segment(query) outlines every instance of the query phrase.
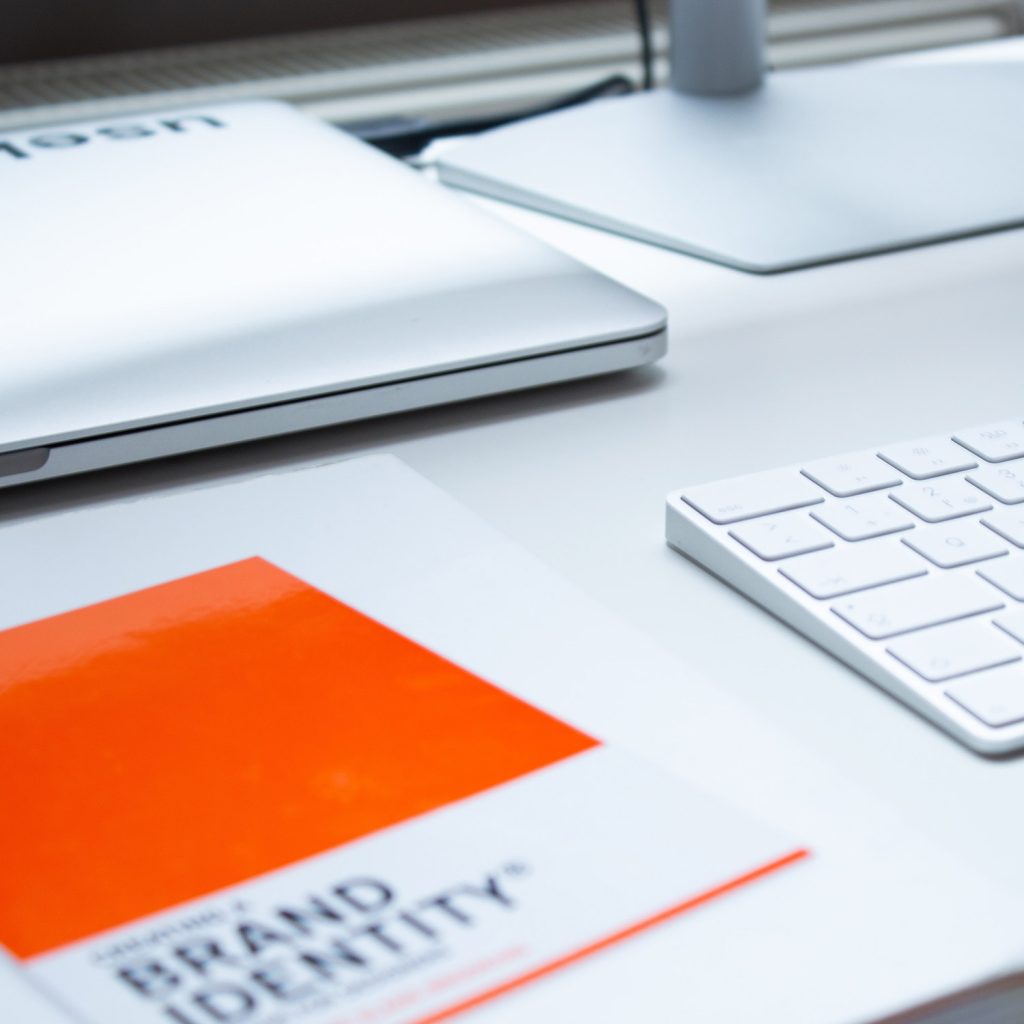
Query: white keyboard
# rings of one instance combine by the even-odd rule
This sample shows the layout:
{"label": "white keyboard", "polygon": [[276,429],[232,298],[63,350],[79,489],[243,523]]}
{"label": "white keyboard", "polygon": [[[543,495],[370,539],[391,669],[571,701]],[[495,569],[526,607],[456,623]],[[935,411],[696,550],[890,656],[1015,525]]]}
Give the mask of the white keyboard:
{"label": "white keyboard", "polygon": [[699,562],[975,750],[996,755],[1024,748],[1024,420],[1012,421],[810,462],[793,467],[685,488],[668,496],[666,531],[670,545]]}

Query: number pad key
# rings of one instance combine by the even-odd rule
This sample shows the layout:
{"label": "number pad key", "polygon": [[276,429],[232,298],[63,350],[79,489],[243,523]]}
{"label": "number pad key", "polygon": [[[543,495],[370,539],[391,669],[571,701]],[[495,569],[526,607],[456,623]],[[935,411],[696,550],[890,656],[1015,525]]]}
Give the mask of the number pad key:
{"label": "number pad key", "polygon": [[902,483],[901,477],[872,453],[858,453],[841,457],[819,460],[804,467],[801,472],[810,479],[837,497],[847,497],[885,488],[894,487]]}
{"label": "number pad key", "polygon": [[730,536],[737,540],[763,560],[772,561],[833,547],[834,542],[829,534],[809,518],[806,512],[798,511],[758,518],[730,529]]}
{"label": "number pad key", "polygon": [[888,446],[878,453],[879,457],[911,478],[918,480],[928,479],[954,472],[973,469],[978,463],[963,448],[946,437],[922,439],[907,443]]}
{"label": "number pad key", "polygon": [[999,630],[986,619],[969,619],[916,632],[892,642],[887,649],[889,653],[928,681],[940,681],[977,671],[1020,660],[1024,649]]}
{"label": "number pad key", "polygon": [[1024,423],[1018,420],[1014,420],[979,428],[964,431],[955,435],[953,439],[979,457],[990,462],[1002,462],[1024,455]]}
{"label": "number pad key", "polygon": [[855,542],[913,528],[915,524],[913,518],[889,499],[887,495],[872,494],[853,498],[846,501],[827,503],[814,509],[810,515],[845,540]]}
{"label": "number pad key", "polygon": [[1018,547],[1024,548],[1024,510],[996,509],[984,516],[981,521],[985,526]]}
{"label": "number pad key", "polygon": [[1024,719],[1024,667],[1016,664],[994,669],[965,679],[947,688],[946,694],[980,720],[991,727],[1002,727]]}
{"label": "number pad key", "polygon": [[908,483],[889,495],[891,499],[927,522],[935,523],[990,510],[993,505],[979,490],[959,478],[929,483]]}
{"label": "number pad key", "polygon": [[903,542],[940,568],[952,568],[1008,554],[1007,543],[977,522],[971,520],[916,530],[911,536],[903,538]]}
{"label": "number pad key", "polygon": [[821,490],[794,471],[783,470],[760,473],[690,488],[683,492],[682,499],[715,524],[729,524],[760,516],[807,506],[825,501]]}
{"label": "number pad key", "polygon": [[992,497],[1005,504],[1015,504],[1024,503],[1024,458],[1010,463],[983,466],[968,474],[966,479]]}
{"label": "number pad key", "polygon": [[994,624],[1024,645],[1024,609],[1019,608],[1001,613],[994,619]]}
{"label": "number pad key", "polygon": [[788,579],[816,599],[826,599],[926,574],[926,564],[917,556],[893,540],[884,539],[862,543],[855,547],[843,546],[832,551],[819,552],[796,559],[778,570]]}
{"label": "number pad key", "polygon": [[1009,559],[1003,559],[983,569],[978,569],[978,575],[992,584],[1017,601],[1024,601],[1024,557],[1017,556]]}
{"label": "number pad key", "polygon": [[870,639],[883,639],[1002,608],[1004,604],[993,590],[974,578],[949,573],[894,584],[856,595],[832,606],[831,610]]}

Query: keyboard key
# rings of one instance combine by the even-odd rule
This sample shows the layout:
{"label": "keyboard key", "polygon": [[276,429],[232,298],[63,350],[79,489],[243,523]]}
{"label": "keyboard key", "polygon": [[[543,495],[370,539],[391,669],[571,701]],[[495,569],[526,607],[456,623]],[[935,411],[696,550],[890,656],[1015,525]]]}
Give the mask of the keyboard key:
{"label": "keyboard key", "polygon": [[954,472],[972,469],[978,464],[964,449],[946,437],[922,439],[901,444],[887,446],[878,453],[880,458],[913,479],[922,480]]}
{"label": "keyboard key", "polygon": [[830,535],[817,524],[803,510],[772,516],[762,517],[729,530],[731,536],[764,560],[771,561],[832,547],[834,542]]}
{"label": "keyboard key", "polygon": [[968,474],[966,479],[995,499],[1006,504],[1024,503],[1024,458],[1010,463],[983,466]]}
{"label": "keyboard key", "polygon": [[831,607],[832,611],[870,639],[884,639],[923,628],[1000,609],[1004,604],[996,592],[970,576],[946,574],[901,582],[871,590],[844,600]]}
{"label": "keyboard key", "polygon": [[987,527],[1011,543],[1019,547],[1024,547],[1024,511],[1020,510],[1002,509],[996,509],[983,516],[981,522]]}
{"label": "keyboard key", "polygon": [[902,478],[872,453],[859,453],[835,458],[825,459],[810,463],[802,469],[803,474],[837,497],[847,497],[885,488],[894,487],[903,483]]}
{"label": "keyboard key", "polygon": [[993,620],[994,624],[1024,645],[1024,609],[1013,609],[1001,613]]}
{"label": "keyboard key", "polygon": [[1024,649],[986,619],[975,618],[955,622],[916,632],[895,641],[887,647],[889,653],[928,681],[940,681],[973,672],[1020,660]]}
{"label": "keyboard key", "polygon": [[1001,727],[1024,719],[1024,667],[1016,664],[988,671],[965,679],[949,687],[946,691],[947,695],[984,723],[993,727]]}
{"label": "keyboard key", "polygon": [[781,573],[814,598],[827,599],[927,574],[926,564],[918,557],[894,541],[884,539],[879,541],[865,542],[855,547],[846,547],[804,556],[780,568]]}
{"label": "keyboard key", "polygon": [[829,503],[817,507],[809,514],[846,541],[859,541],[913,528],[916,522],[904,511],[888,499],[887,495],[870,494],[865,496],[852,498],[846,501]]}
{"label": "keyboard key", "polygon": [[760,473],[691,488],[683,492],[683,500],[714,523],[724,525],[764,515],[803,507],[822,502],[824,498],[820,490],[795,471],[784,470]]}
{"label": "keyboard key", "polygon": [[941,522],[967,515],[990,510],[992,506],[990,501],[976,489],[960,478],[931,483],[908,483],[889,495],[890,499],[896,502],[925,521],[931,523]]}
{"label": "keyboard key", "polygon": [[1006,542],[974,520],[960,521],[949,524],[920,529],[902,539],[904,543],[940,568],[952,568],[1008,554]]}
{"label": "keyboard key", "polygon": [[980,428],[976,428],[958,433],[952,439],[981,458],[991,462],[999,462],[1024,456],[1024,422],[1017,419]]}
{"label": "keyboard key", "polygon": [[1004,559],[985,568],[978,570],[978,575],[985,579],[1017,601],[1024,601],[1024,557],[1018,555],[1009,559]]}

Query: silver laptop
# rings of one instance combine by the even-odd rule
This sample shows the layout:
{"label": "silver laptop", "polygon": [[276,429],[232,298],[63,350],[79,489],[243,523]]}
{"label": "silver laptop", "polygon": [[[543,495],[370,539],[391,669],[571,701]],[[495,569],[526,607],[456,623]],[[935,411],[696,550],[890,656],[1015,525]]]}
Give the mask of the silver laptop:
{"label": "silver laptop", "polygon": [[5,134],[0,143],[0,487],[634,367],[654,360],[665,351],[665,313],[659,306],[493,218],[398,162],[281,103],[259,101]]}

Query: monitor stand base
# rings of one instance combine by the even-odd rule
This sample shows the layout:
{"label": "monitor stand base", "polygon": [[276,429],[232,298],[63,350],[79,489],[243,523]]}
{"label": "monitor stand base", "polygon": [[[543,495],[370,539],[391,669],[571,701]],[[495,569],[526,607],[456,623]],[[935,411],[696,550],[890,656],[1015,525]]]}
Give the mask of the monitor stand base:
{"label": "monitor stand base", "polygon": [[1018,101],[1024,93],[1024,63],[863,64],[774,72],[760,91],[737,97],[693,97],[663,90],[600,101],[495,129],[443,156],[438,173],[448,183],[748,271],[774,272],[944,240],[1024,224],[1024,123]]}

